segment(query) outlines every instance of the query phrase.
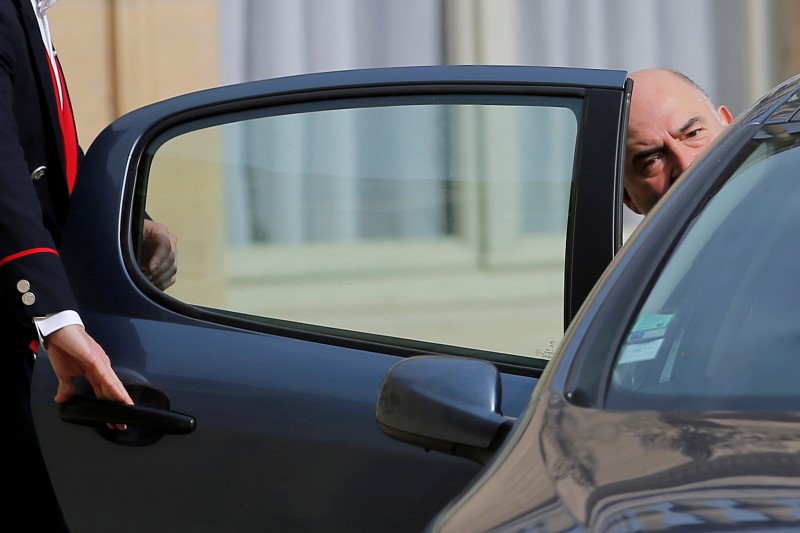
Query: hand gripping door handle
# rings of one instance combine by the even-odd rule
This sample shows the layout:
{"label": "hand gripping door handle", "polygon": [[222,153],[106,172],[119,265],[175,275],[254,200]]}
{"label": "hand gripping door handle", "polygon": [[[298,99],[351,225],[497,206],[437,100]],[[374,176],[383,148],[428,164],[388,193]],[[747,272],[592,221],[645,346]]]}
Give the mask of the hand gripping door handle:
{"label": "hand gripping door handle", "polygon": [[196,426],[195,418],[189,415],[171,411],[136,405],[131,405],[88,397],[75,397],[60,405],[60,418],[66,422],[90,426],[105,425],[106,423],[123,424],[156,430],[164,434],[188,434],[193,432]]}
{"label": "hand gripping door handle", "polygon": [[[92,395],[90,390],[85,390],[59,406],[60,419],[68,423],[94,427],[102,437],[114,443],[130,446],[143,446],[153,444],[159,441],[164,434],[185,435],[193,433],[196,427],[196,417],[170,410],[170,400],[165,393],[140,378],[131,380],[127,374],[131,371],[119,372],[126,388],[134,401],[134,405],[99,399]],[[123,431],[108,428],[107,423],[127,425],[127,429]]]}

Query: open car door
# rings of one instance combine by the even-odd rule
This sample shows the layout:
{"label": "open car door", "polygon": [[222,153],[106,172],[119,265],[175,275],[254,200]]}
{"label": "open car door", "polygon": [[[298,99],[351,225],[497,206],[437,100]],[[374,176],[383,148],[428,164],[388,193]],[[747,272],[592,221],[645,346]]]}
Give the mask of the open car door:
{"label": "open car door", "polygon": [[[518,416],[568,322],[620,245],[622,152],[629,94],[625,72],[566,68],[466,66],[437,66],[333,72],[238,84],[185,95],[136,110],[112,123],[87,150],[73,196],[62,252],[88,331],[103,345],[137,404],[130,408],[96,402],[87,386],[65,406],[53,403],[56,379],[43,350],[37,356],[32,399],[37,430],[54,487],[70,528],[80,531],[419,531],[481,468],[476,463],[406,445],[383,435],[375,421],[375,403],[383,377],[394,363],[413,355],[439,354],[486,360],[500,369],[504,416]],[[166,224],[178,237],[178,279],[165,293],[152,286],[137,266],[144,216]],[[109,418],[130,425],[124,434],[104,429]]]}

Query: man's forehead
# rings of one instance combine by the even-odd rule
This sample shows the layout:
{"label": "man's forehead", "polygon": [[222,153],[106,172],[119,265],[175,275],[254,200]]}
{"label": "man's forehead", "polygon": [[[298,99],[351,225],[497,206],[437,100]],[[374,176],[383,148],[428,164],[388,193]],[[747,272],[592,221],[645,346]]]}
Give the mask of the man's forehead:
{"label": "man's forehead", "polygon": [[631,106],[631,117],[632,121],[640,120],[645,121],[651,121],[655,119],[666,122],[684,123],[694,116],[708,116],[713,112],[708,102],[700,92],[682,79],[670,74],[658,73],[658,75],[648,77],[634,84]]}

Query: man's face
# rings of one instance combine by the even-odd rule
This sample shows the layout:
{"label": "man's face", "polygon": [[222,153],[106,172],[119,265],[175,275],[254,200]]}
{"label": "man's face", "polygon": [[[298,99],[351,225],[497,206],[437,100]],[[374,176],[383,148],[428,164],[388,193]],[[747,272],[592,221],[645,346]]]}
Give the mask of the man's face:
{"label": "man's face", "polygon": [[693,86],[675,74],[667,71],[652,70],[638,72],[631,75],[634,82],[629,120],[624,181],[625,191],[624,200],[626,205],[637,213],[646,215],[680,175],[709,144],[732,121],[732,116],[724,105],[715,111]]}

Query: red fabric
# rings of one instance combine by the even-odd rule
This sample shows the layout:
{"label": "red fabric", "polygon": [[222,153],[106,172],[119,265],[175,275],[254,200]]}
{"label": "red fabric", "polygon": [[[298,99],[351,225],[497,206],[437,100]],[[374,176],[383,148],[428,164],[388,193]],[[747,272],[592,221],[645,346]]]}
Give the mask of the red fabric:
{"label": "red fabric", "polygon": [[[72,193],[77,175],[78,157],[78,146],[77,135],[72,108],[67,89],[66,88],[66,82],[58,59],[56,57],[56,63],[62,91],[64,105],[59,105],[59,120],[63,137],[68,191]],[[50,64],[51,77],[53,82],[57,105],[62,101],[62,95],[59,95],[58,86],[51,62],[47,62]]]}
{"label": "red fabric", "polygon": [[39,343],[38,339],[34,339],[29,345],[29,349],[34,353],[38,353]]}
{"label": "red fabric", "polygon": [[55,249],[49,248],[33,248],[16,253],[8,256],[4,258],[0,259],[0,266],[1,266],[11,261],[27,255],[38,253],[51,253],[57,255],[59,254]]}

